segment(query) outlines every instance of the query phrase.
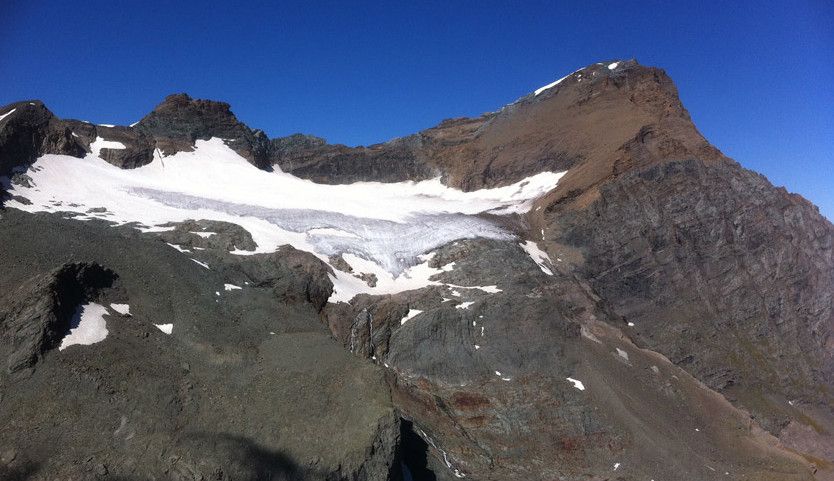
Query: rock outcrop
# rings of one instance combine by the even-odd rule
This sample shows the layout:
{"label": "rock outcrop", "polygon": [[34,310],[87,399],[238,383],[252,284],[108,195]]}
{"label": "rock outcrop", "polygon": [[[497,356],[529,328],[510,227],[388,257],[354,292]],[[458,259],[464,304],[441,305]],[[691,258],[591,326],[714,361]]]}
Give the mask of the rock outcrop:
{"label": "rock outcrop", "polygon": [[[213,264],[209,271],[150,234],[139,235],[98,222],[82,223],[50,215],[31,215],[8,209],[0,219],[0,325],[3,371],[0,375],[0,479],[106,479],[245,480],[282,479],[376,481],[398,479],[399,423],[380,369],[351,355],[334,342],[320,323],[314,303],[325,301],[331,288],[326,274],[317,274],[318,259],[298,251],[277,252],[257,267],[226,268],[208,249],[190,255]],[[66,307],[92,300],[106,308],[107,338],[93,344],[56,349],[66,330]],[[263,285],[233,277],[245,272]],[[129,305],[129,316],[111,306]],[[237,281],[241,289],[223,289]],[[105,268],[87,262],[96,258]],[[158,327],[170,325],[169,335]],[[234,257],[224,253],[230,266]]]}

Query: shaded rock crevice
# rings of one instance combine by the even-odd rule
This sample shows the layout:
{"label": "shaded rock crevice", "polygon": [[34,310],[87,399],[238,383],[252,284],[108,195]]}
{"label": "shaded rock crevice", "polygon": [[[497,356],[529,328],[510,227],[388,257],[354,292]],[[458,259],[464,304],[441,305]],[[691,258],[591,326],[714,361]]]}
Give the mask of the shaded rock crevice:
{"label": "shaded rock crevice", "polygon": [[39,360],[49,351],[57,347],[70,328],[70,320],[79,305],[95,300],[102,290],[112,288],[116,284],[118,277],[114,272],[95,263],[71,263],[63,266],[45,275],[35,277],[24,283],[14,292],[7,294],[3,309],[0,313],[0,334],[3,340],[0,350],[0,358],[6,359],[6,373],[11,374],[32,369]]}

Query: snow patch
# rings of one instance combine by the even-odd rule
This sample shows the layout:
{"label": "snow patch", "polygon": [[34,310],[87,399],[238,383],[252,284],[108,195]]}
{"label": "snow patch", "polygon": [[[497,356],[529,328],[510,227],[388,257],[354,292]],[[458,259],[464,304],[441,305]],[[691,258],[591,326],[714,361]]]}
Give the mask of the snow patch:
{"label": "snow patch", "polygon": [[619,62],[616,62],[609,64],[607,68],[610,70],[613,70],[617,68],[619,64]]}
{"label": "snow patch", "polygon": [[401,325],[405,324],[407,321],[420,314],[424,311],[420,310],[414,309],[409,309],[408,313],[401,319]]}
{"label": "snow patch", "polygon": [[471,302],[464,302],[456,306],[454,306],[458,309],[467,309],[476,302],[472,301],[469,301]]}
{"label": "snow patch", "polygon": [[242,289],[242,287],[235,285],[226,283],[225,285],[224,283],[224,289],[227,291],[238,290]]}
{"label": "snow patch", "polygon": [[[150,227],[136,227],[141,232],[146,233],[169,232],[175,230],[175,226],[164,227],[160,226],[152,226]],[[177,247],[173,244],[167,244],[169,245],[179,249],[179,247]]]}
{"label": "snow patch", "polygon": [[90,148],[93,156],[100,157],[100,153],[102,149],[109,149],[122,150],[127,148],[123,143],[116,141],[110,141],[106,140],[101,137],[97,137],[95,141],[90,144]]}
{"label": "snow patch", "polygon": [[164,333],[169,335],[172,334],[173,326],[173,324],[154,324],[154,326]]}
{"label": "snow patch", "polygon": [[571,382],[576,389],[583,391],[585,390],[585,388],[584,384],[580,381],[570,377],[566,377],[567,381]]}
{"label": "snow patch", "polygon": [[[487,293],[493,294],[498,293],[503,291],[495,285],[481,286],[464,286],[452,284],[444,284],[448,287],[459,289],[475,289],[480,290]],[[459,296],[461,295],[459,291],[453,290],[451,295]]]}
{"label": "snow patch", "polygon": [[63,339],[58,350],[63,350],[72,345],[90,345],[101,341],[105,339],[108,333],[105,320],[103,316],[107,313],[107,309],[102,305],[95,303],[90,303],[78,306],[73,317],[70,322],[70,331]]}
{"label": "snow patch", "polygon": [[120,314],[125,315],[131,315],[130,312],[130,305],[126,304],[111,303],[110,306],[112,309]]}
{"label": "snow patch", "polygon": [[532,241],[526,241],[524,244],[520,243],[519,245],[539,267],[545,274],[553,276],[553,271],[545,264],[551,264],[550,259],[546,252],[540,249],[536,243]]}

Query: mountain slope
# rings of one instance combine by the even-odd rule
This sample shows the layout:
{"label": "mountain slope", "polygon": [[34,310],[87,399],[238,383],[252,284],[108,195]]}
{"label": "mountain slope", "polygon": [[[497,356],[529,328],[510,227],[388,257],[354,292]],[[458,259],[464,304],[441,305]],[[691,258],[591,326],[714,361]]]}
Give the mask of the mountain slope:
{"label": "mountain slope", "polygon": [[[453,119],[411,136],[368,147],[346,148],[306,134],[274,139],[239,122],[226,104],[173,94],[132,127],[99,126],[54,117],[40,102],[21,102],[0,108],[0,171],[8,196],[0,223],[7,251],[0,258],[0,325],[9,345],[1,415],[11,428],[0,430],[0,446],[10,446],[2,469],[37,479],[98,470],[145,480],[180,465],[177,476],[260,479],[596,479],[830,479],[834,471],[832,393],[834,379],[832,226],[809,202],[776,188],[721,154],[698,133],[665,72],[629,60],[585,67],[495,112],[473,119]],[[32,430],[65,402],[44,393],[50,381],[77,403],[97,406],[100,422],[79,411],[60,418],[77,427],[72,452],[47,449],[45,437],[68,429]],[[60,350],[76,304],[103,304],[108,335],[101,342]],[[96,439],[122,429],[122,415],[172,403],[175,407],[137,425],[137,435],[116,446],[98,447]],[[117,276],[104,288],[54,281],[96,265]],[[99,381],[86,387],[56,374],[69,370],[75,377],[94,370]],[[121,394],[105,405],[93,399],[108,385]],[[139,442],[149,450],[140,470],[132,453]],[[130,304],[132,318],[121,318],[108,304]],[[98,449],[103,460],[86,461],[85,453]],[[124,383],[129,364],[141,369]],[[156,353],[145,361],[148,341]]]}

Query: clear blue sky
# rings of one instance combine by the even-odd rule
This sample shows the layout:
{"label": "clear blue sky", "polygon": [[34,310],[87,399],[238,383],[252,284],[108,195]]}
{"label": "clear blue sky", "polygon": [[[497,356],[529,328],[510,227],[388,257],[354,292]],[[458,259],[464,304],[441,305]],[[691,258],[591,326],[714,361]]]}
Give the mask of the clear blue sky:
{"label": "clear blue sky", "polygon": [[685,105],[706,137],[729,156],[818,204],[829,219],[834,219],[834,4],[831,0],[770,2],[609,2],[457,1],[427,2],[253,2],[245,6],[205,6],[201,1],[59,1],[3,0],[0,9],[0,104],[27,98],[41,98],[57,115],[104,123],[129,124],[139,119],[167,94],[184,91],[196,97],[226,100],[242,121],[273,136],[305,131],[347,145],[368,144],[415,132],[448,117],[475,115],[497,108],[577,68],[605,59],[630,58],[666,69],[676,82]]}

